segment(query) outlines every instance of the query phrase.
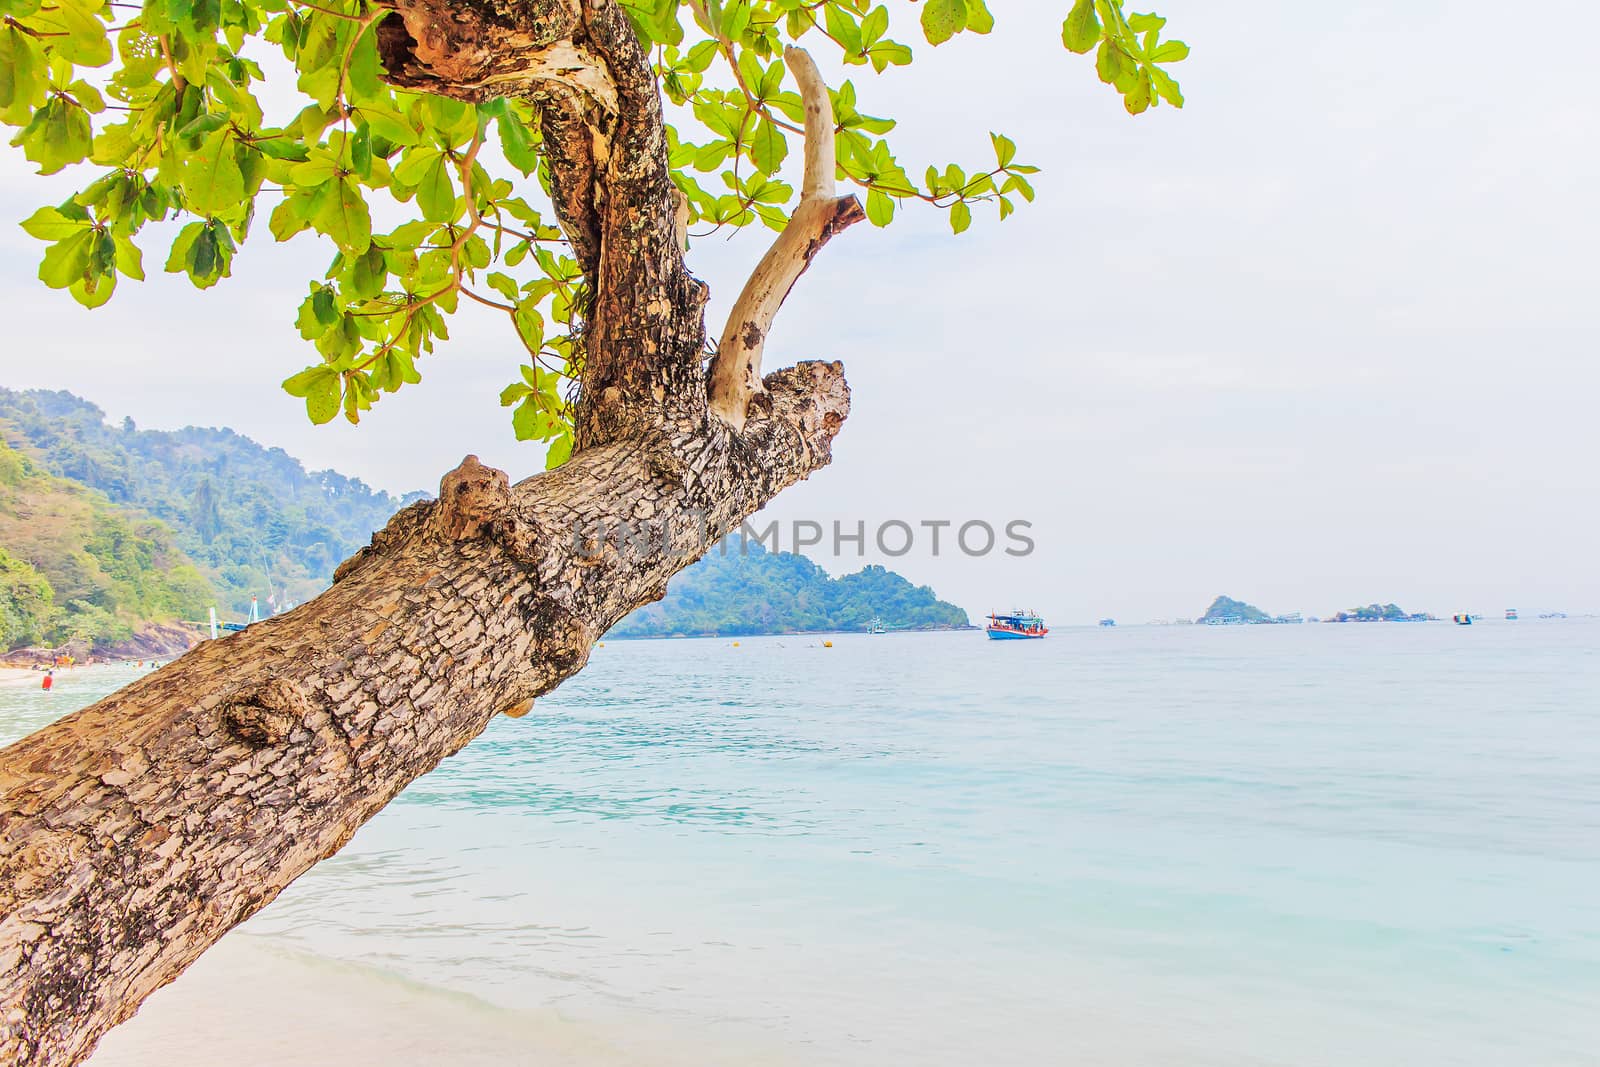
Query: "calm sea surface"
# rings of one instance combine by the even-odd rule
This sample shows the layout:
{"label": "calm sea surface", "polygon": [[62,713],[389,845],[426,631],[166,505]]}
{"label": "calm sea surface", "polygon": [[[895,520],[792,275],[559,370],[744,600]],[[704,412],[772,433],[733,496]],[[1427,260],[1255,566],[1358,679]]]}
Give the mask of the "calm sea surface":
{"label": "calm sea surface", "polygon": [[[1511,1065],[1600,1064],[1600,620],[1507,623],[1057,630],[1046,642],[989,642],[979,633],[757,639],[606,643],[584,672],[519,720],[500,719],[473,746],[426,778],[244,928],[252,934],[326,958],[355,962],[512,1008],[545,1009],[638,1032],[642,1063],[652,1033],[760,1050],[772,1062],[818,1064],[1452,1064]],[[9,741],[130,679],[132,670],[69,673],[48,697],[29,687],[0,689],[0,740]]]}

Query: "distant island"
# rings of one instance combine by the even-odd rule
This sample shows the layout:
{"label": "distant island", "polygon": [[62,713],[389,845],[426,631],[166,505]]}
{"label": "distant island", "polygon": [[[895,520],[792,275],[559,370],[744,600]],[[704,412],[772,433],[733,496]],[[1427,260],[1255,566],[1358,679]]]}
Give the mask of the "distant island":
{"label": "distant island", "polygon": [[[1300,612],[1274,616],[1253,605],[1224,596],[1218,596],[1197,622],[1206,625],[1298,624],[1304,621]],[[1433,621],[1435,617],[1426,613],[1408,613],[1393,603],[1385,604],[1375,603],[1365,607],[1357,607],[1342,611],[1321,621],[1332,622],[1350,622]]]}
{"label": "distant island", "polygon": [[1365,607],[1357,607],[1339,612],[1325,620],[1331,622],[1404,622],[1435,621],[1435,617],[1427,613],[1408,613],[1393,603],[1381,604],[1374,603]]}
{"label": "distant island", "polygon": [[969,628],[970,622],[964,609],[940,600],[928,586],[916,586],[900,575],[876,564],[836,579],[804,555],[768,552],[759,542],[741,542],[736,535],[711,548],[703,558],[671,579],[665,599],[629,614],[606,635],[612,638],[638,638],[780,634],[865,630],[875,618],[890,630],[944,630]]}
{"label": "distant island", "polygon": [[1213,625],[1228,624],[1256,624],[1273,622],[1273,618],[1265,612],[1253,605],[1224,596],[1218,596],[1202,616],[1197,621],[1203,624]]}
{"label": "distant island", "polygon": [[1299,623],[1303,621],[1299,612],[1280,616],[1274,616],[1253,605],[1225,596],[1218,596],[1203,615],[1195,620],[1202,625],[1243,625]]}

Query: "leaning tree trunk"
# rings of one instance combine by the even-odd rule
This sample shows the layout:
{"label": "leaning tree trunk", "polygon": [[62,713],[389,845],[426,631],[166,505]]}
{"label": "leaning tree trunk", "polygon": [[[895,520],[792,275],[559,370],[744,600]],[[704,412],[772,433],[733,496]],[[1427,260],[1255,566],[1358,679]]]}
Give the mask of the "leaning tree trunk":
{"label": "leaning tree trunk", "polygon": [[663,594],[668,578],[779,491],[825,464],[850,403],[840,364],[811,362],[761,377],[761,345],[784,294],[826,238],[862,216],[854,198],[833,198],[832,118],[826,91],[802,52],[788,54],[808,102],[807,180],[800,209],[735,306],[723,352],[703,371],[705,288],[686,272],[656,85],[630,27],[612,0],[399,1],[379,33],[385,67],[392,82],[471,100],[493,93],[524,95],[539,103],[557,211],[595,290],[578,411],[578,451],[564,467],[515,485],[471,457],[443,479],[439,500],[407,507],[337,572],[333,588],[304,606],[193,650],[162,670],[0,752],[0,1063],[56,1066],[80,1062],[107,1030],[320,859],[330,856],[406,785],[470,741],[500,712],[515,714],[584,665],[593,642],[628,611]]}

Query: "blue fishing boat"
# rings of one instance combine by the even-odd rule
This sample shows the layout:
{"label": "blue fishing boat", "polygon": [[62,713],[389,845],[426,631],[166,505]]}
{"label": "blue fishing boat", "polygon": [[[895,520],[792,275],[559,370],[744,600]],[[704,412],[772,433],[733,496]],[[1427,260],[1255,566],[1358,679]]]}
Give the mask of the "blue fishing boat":
{"label": "blue fishing boat", "polygon": [[1018,611],[1007,614],[991,614],[986,630],[990,638],[1000,640],[1025,639],[1036,639],[1044,637],[1049,632],[1042,618],[1031,612]]}

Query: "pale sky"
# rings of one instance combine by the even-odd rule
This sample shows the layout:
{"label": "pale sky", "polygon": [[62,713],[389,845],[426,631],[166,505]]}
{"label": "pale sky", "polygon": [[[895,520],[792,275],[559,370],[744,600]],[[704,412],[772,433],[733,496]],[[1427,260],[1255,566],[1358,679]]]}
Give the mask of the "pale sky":
{"label": "pale sky", "polygon": [[[1480,1],[1328,4],[1165,1],[1157,7],[1194,52],[1178,69],[1189,106],[1133,118],[1057,36],[1065,1],[1006,0],[991,38],[962,37],[881,78],[854,69],[863,111],[900,118],[896,147],[905,166],[989,159],[988,129],[1010,133],[1022,160],[1039,164],[1038,200],[1001,225],[985,210],[960,238],[932,211],[912,211],[888,231],[859,226],[836,239],[797,287],[766,348],[769,365],[817,356],[844,360],[855,409],[828,468],[768,508],[780,520],[1031,520],[1038,549],[1026,559],[811,554],[835,573],[882,561],[974,613],[1023,604],[1060,623],[1195,616],[1220,592],[1275,610],[1322,614],[1378,599],[1440,614],[1600,610],[1600,418],[1599,210],[1600,148],[1589,62],[1560,57],[1569,44],[1600,39],[1600,9],[1571,0],[1515,10]],[[111,305],[89,313],[34,279],[41,245],[9,225],[0,237],[8,310],[0,382],[71,390],[148,428],[223,424],[302,459],[395,491],[429,488],[468,451],[521,477],[543,468],[537,447],[516,443],[495,395],[514,376],[520,348],[492,314],[458,316],[450,343],[421,367],[425,382],[386,399],[359,426],[312,427],[278,383],[314,356],[292,327],[295,307],[331,252],[305,238],[278,247],[261,226],[226,282],[204,294],[155,268],[143,286],[123,281]],[[714,287],[711,333],[768,238],[754,232],[693,247],[690,265]],[[11,149],[0,157],[0,214],[17,221],[64,194]],[[165,258],[147,241],[147,269]]]}

